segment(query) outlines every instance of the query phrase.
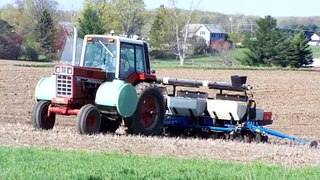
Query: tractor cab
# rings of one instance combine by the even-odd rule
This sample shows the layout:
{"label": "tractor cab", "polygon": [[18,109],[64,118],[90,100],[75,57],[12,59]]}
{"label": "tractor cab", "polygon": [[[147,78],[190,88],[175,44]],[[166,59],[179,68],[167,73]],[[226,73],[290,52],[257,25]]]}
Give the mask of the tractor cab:
{"label": "tractor cab", "polygon": [[[142,41],[129,39],[116,36],[96,35],[87,35],[82,39],[77,39],[72,41],[67,39],[65,47],[62,54],[60,64],[57,66],[74,66],[75,69],[78,66],[84,68],[100,70],[106,73],[106,77],[105,81],[111,81],[114,79],[120,79],[132,83],[138,83],[140,78],[147,79],[144,74],[151,74],[148,51],[148,47],[146,43]],[[148,76],[153,80],[156,79],[152,76]],[[55,68],[59,70],[59,67]]]}
{"label": "tractor cab", "polygon": [[[93,35],[86,35],[84,39],[84,43],[82,51],[81,56],[80,66],[88,67],[97,68],[103,69],[107,74],[107,80],[116,79],[121,79],[127,82],[132,83],[137,83],[141,75],[151,74],[150,67],[148,51],[148,47],[146,43],[142,41],[129,39],[115,36]],[[152,76],[148,76],[153,80],[156,80]]]}

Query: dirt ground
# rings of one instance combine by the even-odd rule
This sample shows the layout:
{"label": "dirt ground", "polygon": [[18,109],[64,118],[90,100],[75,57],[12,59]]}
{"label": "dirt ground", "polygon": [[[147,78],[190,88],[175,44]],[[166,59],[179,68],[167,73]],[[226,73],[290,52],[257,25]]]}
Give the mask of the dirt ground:
{"label": "dirt ground", "polygon": [[[53,68],[16,67],[14,64],[26,64],[26,62],[0,60],[0,146],[17,146],[50,147],[71,150],[78,149],[92,151],[121,152],[159,156],[160,155],[169,155],[181,157],[197,157],[218,160],[225,160],[241,162],[261,161],[269,163],[290,166],[311,166],[320,165],[320,148],[312,149],[307,146],[283,140],[271,139],[269,144],[242,143],[217,140],[192,139],[161,137],[146,137],[110,134],[102,134],[89,136],[77,134],[75,127],[76,116],[63,117],[58,115],[54,130],[40,131],[34,129],[31,124],[31,111],[34,104],[34,89],[39,79],[52,74]],[[255,71],[221,70],[159,69],[155,73],[160,77],[169,77],[207,80],[229,82],[231,75],[248,75],[247,83],[253,86],[254,98],[257,102],[258,106],[273,113],[274,124],[268,127],[285,133],[309,140],[320,140],[320,98],[319,94],[320,86],[320,72],[286,71]]]}

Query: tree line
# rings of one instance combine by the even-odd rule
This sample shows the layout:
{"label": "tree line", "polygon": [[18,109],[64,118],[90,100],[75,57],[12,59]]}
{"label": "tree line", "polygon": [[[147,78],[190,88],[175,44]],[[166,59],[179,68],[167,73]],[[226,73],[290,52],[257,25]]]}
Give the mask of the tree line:
{"label": "tree line", "polygon": [[[287,18],[290,23],[286,23],[285,18],[279,18],[279,25],[276,19],[269,16],[261,18],[255,16],[231,15],[201,11],[197,10],[195,5],[188,10],[176,9],[174,0],[170,0],[171,7],[162,6],[153,10],[147,10],[143,0],[85,0],[82,12],[57,11],[58,2],[54,0],[16,0],[14,5],[8,5],[0,10],[0,58],[7,59],[28,59],[37,60],[41,55],[47,59],[55,59],[60,47],[56,45],[63,33],[61,27],[57,25],[59,21],[71,21],[79,27],[79,34],[82,38],[86,34],[108,34],[112,29],[118,35],[129,37],[136,35],[150,44],[152,56],[158,59],[167,58],[177,58],[182,66],[185,58],[200,54],[207,54],[213,51],[218,52],[232,48],[232,44],[243,41],[242,45],[250,50],[240,62],[247,65],[286,66],[298,67],[307,65],[312,62],[312,54],[306,43],[311,35],[320,29],[317,25],[305,23],[301,17],[296,23],[293,18]],[[202,37],[187,37],[186,24],[199,24],[220,24],[228,33],[226,43],[213,43],[208,46]],[[316,18],[312,21],[320,24],[320,20]]]}
{"label": "tree line", "polygon": [[56,51],[55,46],[55,40],[57,36],[56,31],[56,24],[54,17],[58,3],[53,0],[16,0],[14,4],[10,4],[0,10],[0,25],[1,29],[0,34],[0,59],[19,59],[38,60],[40,54],[43,55],[47,59],[54,59]]}

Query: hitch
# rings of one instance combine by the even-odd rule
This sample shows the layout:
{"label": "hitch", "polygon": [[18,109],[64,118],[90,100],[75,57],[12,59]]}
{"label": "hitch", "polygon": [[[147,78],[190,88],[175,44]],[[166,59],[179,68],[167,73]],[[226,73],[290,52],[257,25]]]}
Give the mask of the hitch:
{"label": "hitch", "polygon": [[281,133],[277,131],[273,130],[257,125],[257,122],[255,121],[251,121],[246,123],[245,122],[245,126],[252,131],[255,132],[262,134],[266,134],[279,138],[293,140],[291,141],[296,141],[305,144],[309,144],[310,148],[311,147],[317,148],[318,144],[316,141],[309,141],[303,140],[293,136],[287,135],[283,133]]}

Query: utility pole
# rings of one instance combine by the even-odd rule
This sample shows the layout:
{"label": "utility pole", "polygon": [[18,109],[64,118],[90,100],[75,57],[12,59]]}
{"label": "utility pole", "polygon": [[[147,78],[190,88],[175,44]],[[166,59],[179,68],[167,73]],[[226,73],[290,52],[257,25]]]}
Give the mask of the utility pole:
{"label": "utility pole", "polygon": [[230,30],[232,34],[233,32],[233,27],[232,20],[232,16],[229,18],[230,22]]}

